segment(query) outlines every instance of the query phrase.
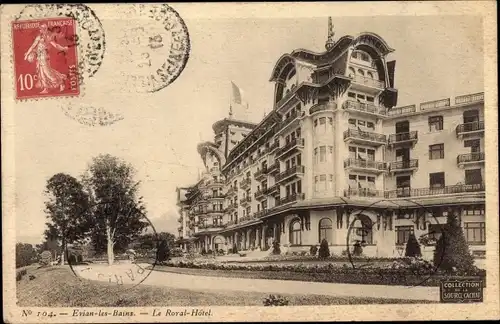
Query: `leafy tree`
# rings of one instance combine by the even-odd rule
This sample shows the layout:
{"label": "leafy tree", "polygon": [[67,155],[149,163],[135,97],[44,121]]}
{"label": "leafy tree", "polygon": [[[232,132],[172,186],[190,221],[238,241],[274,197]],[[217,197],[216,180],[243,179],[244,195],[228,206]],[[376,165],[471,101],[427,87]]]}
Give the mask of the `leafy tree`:
{"label": "leafy tree", "polygon": [[312,245],[310,248],[310,252],[309,250],[311,256],[315,256],[317,254],[318,250],[317,246],[316,245]]}
{"label": "leafy tree", "polygon": [[86,235],[89,229],[89,218],[90,206],[89,195],[85,192],[81,183],[75,178],[69,175],[62,173],[58,173],[51,177],[47,182],[45,193],[47,197],[45,204],[45,211],[49,220],[47,224],[48,228],[45,232],[45,238],[50,241],[61,241],[61,264],[64,264],[64,254],[67,244],[83,239]]}
{"label": "leafy tree", "polygon": [[84,183],[91,194],[91,198],[93,202],[91,223],[92,227],[91,238],[96,253],[107,252],[108,264],[113,264],[115,251],[124,251],[130,243],[138,237],[149,224],[144,217],[145,209],[142,197],[138,197],[139,182],[134,181],[135,171],[131,165],[120,159],[107,154],[98,156],[93,159],[83,177]]}
{"label": "leafy tree", "polygon": [[408,239],[406,246],[405,252],[405,256],[410,257],[418,257],[422,256],[420,245],[415,236],[412,232]]}
{"label": "leafy tree", "polygon": [[170,258],[170,248],[168,242],[165,240],[161,240],[158,246],[156,257],[157,262],[162,263],[169,260]]}
{"label": "leafy tree", "polygon": [[318,256],[320,259],[324,259],[330,256],[330,253],[328,243],[326,239],[323,239],[320,244],[320,247],[318,252]]}
{"label": "leafy tree", "polygon": [[21,267],[23,267],[31,264],[36,261],[35,260],[36,256],[36,251],[33,247],[32,244],[24,243],[17,243],[16,246],[16,268]]}
{"label": "leafy tree", "polygon": [[473,257],[470,252],[462,229],[459,222],[458,217],[455,213],[448,213],[447,222],[441,236],[437,242],[434,252],[433,260],[434,266],[446,271],[450,271],[454,269],[465,271],[472,269],[474,265]]}

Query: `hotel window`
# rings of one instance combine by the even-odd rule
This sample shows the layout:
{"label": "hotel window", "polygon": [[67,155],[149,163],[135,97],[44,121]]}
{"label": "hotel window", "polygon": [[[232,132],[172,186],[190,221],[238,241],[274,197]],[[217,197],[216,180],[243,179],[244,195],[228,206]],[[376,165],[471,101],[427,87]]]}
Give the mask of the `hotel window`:
{"label": "hotel window", "polygon": [[470,147],[471,149],[471,153],[479,153],[480,151],[480,139],[475,139],[471,140],[465,140],[464,143],[464,147]]}
{"label": "hotel window", "polygon": [[357,72],[359,75],[364,76],[364,71],[360,69],[358,69]]}
{"label": "hotel window", "polygon": [[293,245],[300,245],[301,243],[301,225],[299,220],[294,220],[290,225],[290,244]]}
{"label": "hotel window", "polygon": [[443,159],[444,157],[444,144],[436,144],[434,145],[430,145],[429,148],[429,159],[432,160],[439,159]]}
{"label": "hotel window", "polygon": [[373,74],[371,72],[367,72],[367,76],[372,79],[373,79]]}
{"label": "hotel window", "polygon": [[464,209],[465,215],[470,216],[484,215],[485,213],[485,206],[483,205],[470,205],[472,206],[468,206],[465,210]]}
{"label": "hotel window", "polygon": [[330,175],[329,180],[328,188],[331,190],[333,189],[333,175]]}
{"label": "hotel window", "polygon": [[348,121],[348,127],[352,129],[355,129],[356,127],[356,119],[354,119],[350,118]]}
{"label": "hotel window", "polygon": [[373,122],[367,122],[366,124],[366,128],[369,129],[374,130],[375,128],[375,126]]}
{"label": "hotel window", "polygon": [[445,173],[443,172],[439,172],[435,173],[431,173],[429,174],[430,186],[431,189],[440,188],[444,188],[445,186]]}
{"label": "hotel window", "polygon": [[466,185],[482,184],[483,182],[481,171],[481,169],[473,169],[469,170],[465,170],[465,181]]}
{"label": "hotel window", "polygon": [[319,152],[319,157],[320,163],[325,162],[326,162],[326,146],[322,146],[319,148],[320,154]]}
{"label": "hotel window", "polygon": [[467,243],[472,244],[485,244],[485,222],[467,222],[465,223],[464,224],[464,232]]}
{"label": "hotel window", "polygon": [[249,207],[246,207],[246,213],[247,215],[251,215],[251,206],[247,206]]}
{"label": "hotel window", "polygon": [[319,118],[319,126],[317,130],[317,134],[322,134],[326,133],[326,117],[323,117]]}
{"label": "hotel window", "polygon": [[396,244],[398,245],[402,245],[407,243],[410,235],[414,232],[414,226],[397,226],[395,227],[396,235]]}
{"label": "hotel window", "polygon": [[431,132],[436,131],[443,130],[443,116],[431,116],[428,118],[429,130]]}
{"label": "hotel window", "polygon": [[332,221],[328,218],[324,218],[320,220],[319,225],[319,242],[321,243],[324,238],[327,242],[331,242],[332,234]]}
{"label": "hotel window", "polygon": [[470,111],[466,111],[463,113],[463,117],[464,123],[469,123],[478,122],[479,120],[479,112],[476,110],[468,110]]}

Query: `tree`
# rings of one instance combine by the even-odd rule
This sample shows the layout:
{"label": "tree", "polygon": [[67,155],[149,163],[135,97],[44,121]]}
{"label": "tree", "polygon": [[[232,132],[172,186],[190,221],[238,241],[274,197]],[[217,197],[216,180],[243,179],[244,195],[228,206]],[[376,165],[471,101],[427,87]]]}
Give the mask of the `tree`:
{"label": "tree", "polygon": [[45,193],[47,197],[45,204],[45,211],[49,220],[45,234],[46,239],[50,241],[61,241],[61,264],[64,264],[64,255],[67,244],[83,239],[86,235],[89,229],[88,218],[90,210],[90,206],[89,195],[85,192],[81,183],[75,178],[69,175],[62,173],[58,173],[51,177],[47,182]]}
{"label": "tree", "polygon": [[21,267],[23,267],[32,264],[35,260],[36,254],[36,250],[33,248],[32,244],[24,243],[17,243],[16,246],[16,268]]}
{"label": "tree", "polygon": [[448,213],[447,222],[441,236],[437,242],[434,252],[433,262],[436,267],[446,271],[452,271],[453,269],[465,271],[472,269],[474,265],[473,257],[470,252],[462,229],[459,222],[458,217],[455,213]]}
{"label": "tree", "polygon": [[321,259],[325,259],[330,256],[330,253],[328,243],[326,239],[323,239],[320,244],[320,247],[318,253],[318,257]]}
{"label": "tree", "polygon": [[124,250],[130,242],[136,239],[149,224],[144,216],[145,212],[145,207],[142,201],[142,197],[138,197],[139,182],[134,181],[135,171],[131,165],[116,157],[107,154],[95,157],[84,174],[83,181],[90,193],[93,204],[92,211],[92,230],[91,237],[94,248],[97,253],[106,251],[109,265],[113,264],[115,250]]}
{"label": "tree", "polygon": [[410,257],[418,257],[422,256],[420,245],[415,236],[412,232],[408,239],[406,246],[405,252],[405,256]]}
{"label": "tree", "polygon": [[170,259],[170,248],[168,243],[167,240],[161,240],[161,241],[158,246],[156,257],[157,262],[161,263]]}

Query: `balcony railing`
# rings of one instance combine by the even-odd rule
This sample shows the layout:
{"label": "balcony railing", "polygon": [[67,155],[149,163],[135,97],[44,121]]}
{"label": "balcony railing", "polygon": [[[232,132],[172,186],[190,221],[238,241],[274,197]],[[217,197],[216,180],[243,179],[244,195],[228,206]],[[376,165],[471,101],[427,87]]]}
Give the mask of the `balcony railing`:
{"label": "balcony railing", "polygon": [[401,171],[412,170],[418,168],[418,159],[409,159],[411,160],[399,161],[391,162],[390,165],[390,171],[394,172],[395,171]]}
{"label": "balcony railing", "polygon": [[283,147],[278,150],[276,154],[276,157],[280,157],[291,150],[299,147],[303,147],[305,142],[303,138],[295,138],[291,140],[289,141],[291,142],[286,143]]}
{"label": "balcony railing", "polygon": [[298,118],[301,112],[297,111],[298,110],[293,110],[290,115],[290,116],[280,123],[280,129],[281,129],[289,125],[290,123]]}
{"label": "balcony railing", "polygon": [[257,170],[254,174],[254,178],[257,179],[261,178],[261,177],[266,175],[267,173],[267,167],[265,164],[261,169]]}
{"label": "balcony railing", "polygon": [[465,184],[449,186],[445,186],[440,188],[423,188],[413,189],[407,187],[385,192],[385,198],[387,199],[391,198],[406,197],[410,197],[427,196],[436,195],[451,194],[472,192],[476,192],[485,191],[485,186],[483,182],[478,184]]}
{"label": "balcony railing", "polygon": [[404,143],[416,143],[418,140],[418,131],[410,131],[412,132],[398,133],[394,134],[390,134],[388,140],[389,145],[394,145]]}
{"label": "balcony railing", "polygon": [[305,171],[305,167],[301,165],[297,165],[295,166],[290,168],[282,172],[276,176],[276,182],[279,182],[284,180],[292,176],[294,176],[298,174],[303,174]]}
{"label": "balcony railing", "polygon": [[389,109],[387,113],[388,116],[393,116],[404,115],[414,113],[416,112],[416,105],[407,105],[409,106],[398,107]]}
{"label": "balcony railing", "polygon": [[295,93],[295,91],[291,91],[287,93],[277,102],[276,107],[278,108],[280,107],[292,97]]}
{"label": "balcony railing", "polygon": [[336,103],[332,102],[330,103],[323,103],[319,104],[319,103],[312,106],[309,111],[309,114],[313,114],[320,111],[332,111],[336,109],[337,107]]}
{"label": "balcony railing", "polygon": [[266,209],[264,209],[259,211],[253,214],[254,218],[260,218],[265,216],[270,212]]}
{"label": "balcony railing", "polygon": [[450,98],[446,98],[446,99],[432,101],[426,102],[420,104],[420,109],[421,111],[426,110],[440,108],[445,107],[449,107],[450,105]]}
{"label": "balcony railing", "polygon": [[484,161],[485,159],[485,153],[483,152],[475,152],[473,153],[465,154],[461,154],[457,156],[457,164],[463,164],[467,163]]}
{"label": "balcony railing", "polygon": [[480,92],[480,93],[471,94],[459,96],[455,97],[455,104],[462,104],[476,102],[484,101],[484,92]]}
{"label": "balcony railing", "polygon": [[201,229],[218,229],[223,227],[223,225],[221,224],[208,224],[200,223],[199,225],[198,223],[198,228]]}
{"label": "balcony railing", "polygon": [[370,78],[359,75],[355,75],[353,78],[352,76],[353,82],[364,85],[377,88],[384,88],[384,82]]}
{"label": "balcony railing", "polygon": [[242,180],[240,184],[240,188],[243,189],[244,189],[250,185],[251,183],[251,178],[247,178],[243,180]]}
{"label": "balcony railing", "polygon": [[236,193],[236,191],[234,187],[232,186],[230,187],[229,187],[226,193],[226,196],[229,196],[235,193]]}
{"label": "balcony railing", "polygon": [[273,151],[274,152],[275,149],[279,148],[279,142],[275,142],[269,146],[269,150],[268,152],[270,155]]}
{"label": "balcony railing", "polygon": [[268,168],[268,173],[271,174],[276,173],[274,172],[279,172],[280,167],[279,162],[276,162],[269,167]]}
{"label": "balcony railing", "polygon": [[352,188],[344,191],[344,196],[349,197],[379,197],[383,198],[385,195],[384,191],[368,188],[362,188],[352,189]]}
{"label": "balcony railing", "polygon": [[484,121],[476,121],[478,122],[473,122],[461,124],[456,127],[456,132],[457,136],[466,133],[484,131]]}
{"label": "balcony railing", "polygon": [[245,205],[250,202],[252,201],[252,200],[251,196],[246,196],[248,197],[245,197],[241,199],[240,198],[240,203],[241,205]]}
{"label": "balcony railing", "polygon": [[303,193],[297,193],[286,197],[281,198],[278,203],[277,206],[280,206],[289,203],[298,201],[306,199],[305,198],[305,194]]}
{"label": "balcony railing", "polygon": [[344,162],[344,168],[349,168],[366,169],[370,169],[378,171],[387,171],[387,164],[384,162],[365,160],[351,158],[347,158]]}
{"label": "balcony railing", "polygon": [[372,104],[366,103],[356,102],[358,101],[347,100],[343,105],[343,109],[364,112],[372,114],[380,115],[384,115],[388,114],[386,108],[382,107],[378,107]]}
{"label": "balcony railing", "polygon": [[255,192],[254,195],[255,199],[259,199],[264,197],[264,193],[267,188],[262,188],[264,189],[261,189]]}
{"label": "balcony railing", "polygon": [[279,192],[279,189],[280,185],[278,184],[276,184],[263,190],[263,193],[267,195],[272,193],[275,192]]}
{"label": "balcony railing", "polygon": [[387,139],[386,135],[370,132],[363,131],[358,129],[349,129],[343,133],[344,140],[360,140],[364,142],[368,142],[382,145],[387,143]]}

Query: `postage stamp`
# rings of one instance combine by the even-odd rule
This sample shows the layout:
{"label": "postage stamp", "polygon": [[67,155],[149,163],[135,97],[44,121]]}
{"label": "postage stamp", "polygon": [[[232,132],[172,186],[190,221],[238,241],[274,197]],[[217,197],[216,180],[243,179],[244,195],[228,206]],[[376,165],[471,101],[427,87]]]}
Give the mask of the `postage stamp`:
{"label": "postage stamp", "polygon": [[76,21],[72,18],[55,18],[49,19],[17,21],[12,23],[15,75],[16,85],[16,99],[26,99],[47,96],[77,96],[80,92],[80,87],[78,73],[78,52],[75,45],[76,33]]}
{"label": "postage stamp", "polygon": [[496,20],[493,2],[451,2],[332,3],[128,3],[5,5],[0,9],[1,45],[2,196],[4,312],[8,323],[201,322],[298,322],[499,319],[499,277],[498,159]]}

